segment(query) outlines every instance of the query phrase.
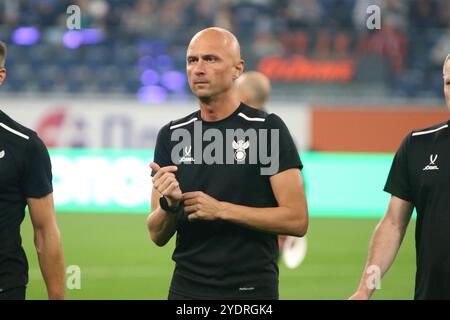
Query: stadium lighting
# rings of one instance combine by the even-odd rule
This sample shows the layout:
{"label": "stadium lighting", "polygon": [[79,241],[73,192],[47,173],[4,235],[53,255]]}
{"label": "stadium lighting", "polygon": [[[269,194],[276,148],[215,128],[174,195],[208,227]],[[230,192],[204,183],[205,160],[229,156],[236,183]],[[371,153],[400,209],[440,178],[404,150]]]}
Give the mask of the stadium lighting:
{"label": "stadium lighting", "polygon": [[160,77],[158,73],[155,70],[149,69],[143,72],[140,79],[142,84],[145,86],[147,86],[156,85],[158,82]]}
{"label": "stadium lighting", "polygon": [[167,97],[167,92],[163,87],[159,86],[146,86],[140,88],[137,93],[137,98],[141,101],[145,103],[156,104],[166,101]]}
{"label": "stadium lighting", "polygon": [[154,61],[153,57],[147,55],[142,57],[141,57],[138,62],[138,64],[141,70],[145,70],[153,67],[154,65]]}
{"label": "stadium lighting", "polygon": [[81,30],[81,31],[83,38],[83,44],[88,45],[92,45],[97,44],[103,40],[103,33],[100,29],[96,29],[90,28],[89,29],[85,29]]}
{"label": "stadium lighting", "polygon": [[38,29],[34,27],[19,27],[13,32],[12,36],[12,40],[15,44],[20,45],[33,45],[37,43],[39,41],[40,37],[40,33]]}
{"label": "stadium lighting", "polygon": [[81,46],[83,42],[83,36],[81,32],[79,31],[68,31],[64,34],[63,38],[63,42],[64,46],[71,49],[75,49]]}
{"label": "stadium lighting", "polygon": [[158,66],[160,70],[167,70],[172,68],[173,66],[173,58],[167,55],[161,55],[156,58],[157,62],[157,66]]}
{"label": "stadium lighting", "polygon": [[103,37],[101,30],[95,29],[84,29],[80,31],[75,30],[71,30],[66,32],[63,37],[63,42],[64,46],[71,49],[75,49],[83,45],[92,45],[97,44],[102,41]]}
{"label": "stadium lighting", "polygon": [[183,91],[185,87],[187,80],[185,74],[181,72],[177,71],[168,71],[163,74],[162,79],[162,83],[164,87],[172,91]]}

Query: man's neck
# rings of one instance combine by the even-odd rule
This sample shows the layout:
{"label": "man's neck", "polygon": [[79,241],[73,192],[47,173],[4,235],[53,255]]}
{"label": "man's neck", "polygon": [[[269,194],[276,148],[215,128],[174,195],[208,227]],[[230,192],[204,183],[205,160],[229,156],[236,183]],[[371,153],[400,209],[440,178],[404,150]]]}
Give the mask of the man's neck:
{"label": "man's neck", "polygon": [[236,111],[240,104],[239,99],[232,97],[228,98],[230,99],[222,99],[213,101],[211,100],[209,101],[201,100],[199,102],[202,121],[219,121],[226,118]]}

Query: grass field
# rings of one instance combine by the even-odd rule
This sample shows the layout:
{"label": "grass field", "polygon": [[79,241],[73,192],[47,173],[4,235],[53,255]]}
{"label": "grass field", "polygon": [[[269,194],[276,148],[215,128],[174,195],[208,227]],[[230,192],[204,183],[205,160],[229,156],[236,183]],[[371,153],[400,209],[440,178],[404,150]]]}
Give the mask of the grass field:
{"label": "grass field", "polygon": [[[77,265],[81,268],[81,290],[67,290],[67,299],[165,299],[174,265],[171,259],[174,241],[162,248],[157,247],[150,241],[145,224],[146,215],[94,214],[59,214],[58,221],[62,234],[66,266]],[[282,264],[280,268],[280,299],[346,299],[356,288],[366,257],[369,240],[377,221],[372,219],[343,219],[311,218],[308,234],[308,252],[301,266],[293,270],[288,269]],[[414,241],[414,222],[409,227],[405,240],[394,264],[382,282],[381,287],[374,295],[374,299],[409,299],[413,298],[415,264]],[[39,270],[33,242],[31,222],[27,216],[22,228],[23,243],[30,262],[30,280],[27,293],[27,299],[46,299],[45,287]]]}

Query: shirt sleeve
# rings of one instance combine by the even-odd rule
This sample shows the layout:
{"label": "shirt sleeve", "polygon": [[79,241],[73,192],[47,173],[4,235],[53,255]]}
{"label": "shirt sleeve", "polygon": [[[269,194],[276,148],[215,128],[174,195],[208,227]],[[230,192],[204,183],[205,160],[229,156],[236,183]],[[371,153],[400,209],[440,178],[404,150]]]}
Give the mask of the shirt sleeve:
{"label": "shirt sleeve", "polygon": [[35,136],[31,136],[25,153],[25,160],[24,173],[22,177],[21,185],[25,198],[40,198],[53,192],[52,179],[51,162],[47,148],[39,137]]}
{"label": "shirt sleeve", "polygon": [[[274,147],[276,142],[271,142],[272,147],[268,148],[271,150],[271,156],[276,161],[278,161],[278,168],[273,175],[277,174],[286,170],[293,168],[298,168],[301,170],[303,167],[298,151],[291,135],[287,127],[283,121],[280,117],[274,114],[270,114],[267,119],[269,132],[269,138],[271,135],[270,130],[277,129],[279,134],[278,135],[278,155]],[[272,152],[276,153],[272,155]]]}
{"label": "shirt sleeve", "polygon": [[410,178],[408,172],[408,151],[411,141],[411,134],[408,134],[404,139],[394,157],[384,190],[385,191],[397,197],[409,202],[412,202],[413,196],[410,182]]}
{"label": "shirt sleeve", "polygon": [[[155,148],[154,153],[154,157],[153,162],[157,163],[161,167],[169,166],[173,164],[171,160],[171,152],[169,148],[170,144],[169,130],[170,124],[168,124],[161,129],[158,134]],[[152,177],[157,173],[152,169],[151,175]]]}

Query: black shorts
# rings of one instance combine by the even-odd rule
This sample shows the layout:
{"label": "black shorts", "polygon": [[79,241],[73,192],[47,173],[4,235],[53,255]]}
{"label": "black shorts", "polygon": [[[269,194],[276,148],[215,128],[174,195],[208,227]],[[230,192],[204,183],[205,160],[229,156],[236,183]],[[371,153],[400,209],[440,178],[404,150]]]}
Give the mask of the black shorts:
{"label": "black shorts", "polygon": [[6,289],[0,292],[0,300],[25,300],[26,292],[26,286],[22,286],[16,288]]}

